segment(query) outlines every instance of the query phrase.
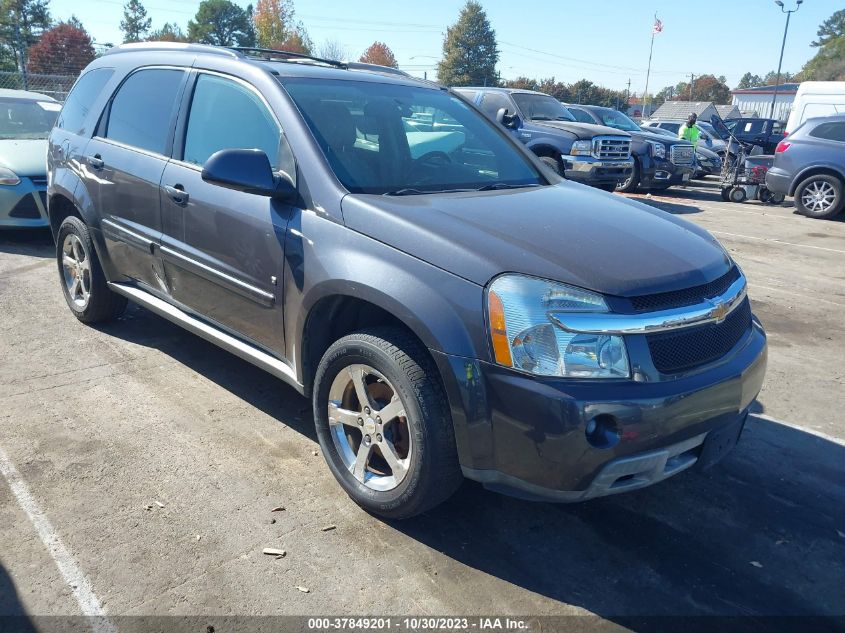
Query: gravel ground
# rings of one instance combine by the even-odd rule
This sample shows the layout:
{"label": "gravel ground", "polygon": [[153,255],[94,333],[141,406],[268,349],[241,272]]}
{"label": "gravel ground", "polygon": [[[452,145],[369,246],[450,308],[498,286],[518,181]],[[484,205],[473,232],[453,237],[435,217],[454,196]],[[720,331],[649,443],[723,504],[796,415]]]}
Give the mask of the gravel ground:
{"label": "gravel ground", "polygon": [[[813,221],[794,214],[792,207],[723,203],[712,183],[640,199],[712,230],[748,274],[753,306],[770,334],[768,378],[740,445],[717,467],[706,473],[690,472],[646,490],[576,505],[535,504],[503,497],[468,482],[450,502],[417,519],[389,524],[361,512],[343,493],[322,462],[307,401],[272,377],[138,307],[108,326],[89,328],[73,320],[61,296],[48,233],[0,233],[0,460],[16,470],[0,481],[0,615],[79,615],[81,598],[94,600],[110,617],[136,615],[512,614],[517,615],[593,614],[627,627],[633,615],[845,615],[845,426],[839,415],[845,403],[845,221]],[[280,559],[261,554],[265,546],[286,550]],[[20,502],[22,486],[32,505]]]}

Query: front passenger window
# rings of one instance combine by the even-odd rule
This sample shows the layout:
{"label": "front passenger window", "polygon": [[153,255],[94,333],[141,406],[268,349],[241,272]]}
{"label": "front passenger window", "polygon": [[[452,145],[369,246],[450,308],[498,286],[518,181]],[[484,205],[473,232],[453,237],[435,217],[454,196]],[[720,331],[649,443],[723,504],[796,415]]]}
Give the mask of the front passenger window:
{"label": "front passenger window", "polygon": [[266,153],[275,169],[281,168],[293,177],[292,156],[274,119],[261,99],[250,89],[235,81],[213,75],[201,74],[197,79],[188,120],[184,151],[184,161],[202,166],[213,153],[225,149],[260,149]]}

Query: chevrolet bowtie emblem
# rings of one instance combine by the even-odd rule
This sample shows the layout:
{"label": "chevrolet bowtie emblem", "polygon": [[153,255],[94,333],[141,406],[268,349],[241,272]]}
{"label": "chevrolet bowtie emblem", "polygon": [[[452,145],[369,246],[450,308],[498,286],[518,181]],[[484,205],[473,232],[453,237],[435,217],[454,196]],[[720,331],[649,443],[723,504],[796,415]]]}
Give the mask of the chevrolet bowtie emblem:
{"label": "chevrolet bowtie emblem", "polygon": [[710,312],[710,317],[714,319],[716,323],[720,323],[724,321],[728,313],[728,309],[727,304],[720,302],[716,303]]}

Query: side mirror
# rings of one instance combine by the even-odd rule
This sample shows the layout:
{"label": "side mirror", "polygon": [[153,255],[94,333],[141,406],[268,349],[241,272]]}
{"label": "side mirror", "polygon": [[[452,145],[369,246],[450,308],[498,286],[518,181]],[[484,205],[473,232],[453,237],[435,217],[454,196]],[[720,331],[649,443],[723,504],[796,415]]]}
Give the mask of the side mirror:
{"label": "side mirror", "polygon": [[223,149],[211,155],[204,165],[201,176],[204,181],[226,188],[253,194],[286,200],[290,200],[296,195],[296,187],[287,174],[275,175],[268,157],[263,151],[255,149]]}
{"label": "side mirror", "polygon": [[497,111],[496,118],[497,122],[510,129],[518,129],[520,122],[519,116],[515,114],[509,114],[507,108],[501,108]]}

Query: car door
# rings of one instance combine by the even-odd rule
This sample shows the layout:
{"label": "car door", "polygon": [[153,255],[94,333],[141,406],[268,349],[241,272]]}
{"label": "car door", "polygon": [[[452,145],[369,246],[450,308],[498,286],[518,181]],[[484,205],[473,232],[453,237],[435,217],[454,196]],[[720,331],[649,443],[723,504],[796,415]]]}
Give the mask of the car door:
{"label": "car door", "polygon": [[159,186],[171,148],[173,131],[181,93],[187,74],[183,68],[143,68],[132,73],[123,81],[109,101],[95,135],[87,146],[83,161],[87,188],[100,215],[102,233],[110,257],[120,274],[160,291],[166,290],[161,263],[156,250],[162,233],[161,210]]}
{"label": "car door", "polygon": [[211,72],[198,71],[191,80],[180,120],[173,160],[166,166],[161,183],[163,206],[162,256],[172,298],[184,306],[242,337],[280,354],[284,348],[282,305],[285,230],[294,208],[289,205],[267,197],[225,188],[202,180],[202,166],[211,155],[222,149],[261,149],[267,154],[273,167],[295,177],[293,158],[277,118],[257,90],[241,80]]}

